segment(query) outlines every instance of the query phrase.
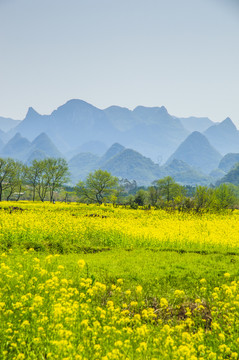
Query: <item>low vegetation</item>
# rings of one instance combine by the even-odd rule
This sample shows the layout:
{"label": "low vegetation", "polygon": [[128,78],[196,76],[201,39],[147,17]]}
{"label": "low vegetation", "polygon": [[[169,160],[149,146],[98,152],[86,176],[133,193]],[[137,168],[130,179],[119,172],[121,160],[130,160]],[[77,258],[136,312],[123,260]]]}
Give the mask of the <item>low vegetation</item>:
{"label": "low vegetation", "polygon": [[104,359],[194,359],[238,359],[238,325],[239,320],[238,303],[239,294],[238,265],[239,255],[237,226],[239,211],[218,213],[188,213],[151,208],[147,210],[118,207],[111,205],[24,202],[2,202],[0,213],[1,238],[0,293],[0,358],[5,359]]}

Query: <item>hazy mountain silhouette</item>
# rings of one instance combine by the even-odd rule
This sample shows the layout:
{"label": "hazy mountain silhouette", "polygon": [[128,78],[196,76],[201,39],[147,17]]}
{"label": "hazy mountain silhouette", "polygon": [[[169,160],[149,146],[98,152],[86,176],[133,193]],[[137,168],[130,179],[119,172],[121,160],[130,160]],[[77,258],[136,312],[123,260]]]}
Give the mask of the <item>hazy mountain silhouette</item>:
{"label": "hazy mountain silhouette", "polygon": [[101,110],[81,100],[71,100],[59,107],[49,115],[39,115],[34,109],[30,108],[25,118],[14,130],[16,132],[21,132],[21,134],[31,140],[44,131],[49,136],[60,150],[66,152],[89,141],[99,141],[99,140],[108,145],[112,142],[112,138],[116,137],[117,132],[111,124],[103,110]]}
{"label": "hazy mountain silhouette", "polygon": [[182,124],[185,128],[186,129],[191,132],[197,131],[202,132],[206,131],[210,126],[215,125],[215,123],[208,118],[206,117],[189,117],[187,118],[180,118],[180,120]]}
{"label": "hazy mountain silhouette", "polygon": [[37,160],[38,161],[43,160],[49,157],[47,155],[44,151],[37,149],[30,152],[30,155],[29,153],[28,157],[26,161],[26,163],[29,167],[32,164],[33,160]]}
{"label": "hazy mountain silhouette", "polygon": [[20,133],[16,133],[16,135],[11,139],[9,141],[2,149],[0,153],[1,157],[6,157],[4,158],[10,157],[19,160],[24,161],[26,158],[31,147],[31,142],[27,139],[23,137],[22,137]]}
{"label": "hazy mountain silhouette", "polygon": [[139,119],[139,123],[123,134],[123,139],[120,141],[124,146],[132,148],[136,150],[155,161],[160,162],[166,161],[169,156],[187,136],[190,133],[184,128],[179,119],[172,116],[168,113],[165,107],[157,108],[159,107],[150,108],[139,106],[132,111]]}
{"label": "hazy mountain silhouette", "polygon": [[175,179],[174,180],[180,184],[185,185],[189,185],[193,186],[198,185],[208,185],[212,180],[211,176],[207,176],[194,168],[185,162],[181,160],[175,159],[173,159],[169,164],[164,166],[163,169],[165,173],[165,176],[170,176]]}
{"label": "hazy mountain silhouette", "polygon": [[6,132],[12,129],[13,128],[15,128],[20,122],[20,120],[14,120],[10,118],[1,117],[0,115],[0,130],[4,131],[5,132]]}
{"label": "hazy mountain silhouette", "polygon": [[218,151],[213,148],[205,136],[199,132],[194,132],[187,137],[187,138],[170,157],[167,163],[169,163],[174,159],[182,160],[195,168],[200,170],[206,173],[210,173],[213,170],[217,168],[220,161],[222,157]]}
{"label": "hazy mountain silhouette", "polygon": [[97,155],[103,155],[107,149],[107,147],[103,142],[99,141],[90,141],[88,142],[83,144],[77,149],[81,150],[78,152],[90,152]]}
{"label": "hazy mountain silhouette", "polygon": [[230,118],[226,118],[225,120],[218,124],[214,125],[207,129],[204,133],[213,147],[219,151],[223,155],[227,154],[228,153],[235,153],[239,152],[239,132],[234,124]]}
{"label": "hazy mountain silhouette", "polygon": [[148,184],[160,177],[160,169],[158,165],[154,164],[152,160],[131,149],[125,149],[125,150],[114,156],[105,163],[101,165],[101,169],[109,171],[112,175],[123,178],[127,178],[129,180],[136,180],[137,183],[141,185],[144,184]]}
{"label": "hazy mountain silhouette", "polygon": [[109,160],[99,167],[110,172],[114,175],[121,178],[126,178],[129,180],[135,180],[140,185],[149,185],[156,180],[168,176],[172,176],[177,181],[182,184],[194,185],[199,184],[204,185],[208,184],[213,180],[208,176],[206,176],[181,160],[174,160],[170,163],[168,165],[160,166],[156,164],[150,159],[131,149],[125,149],[116,155],[113,155]]}
{"label": "hazy mountain silhouette", "polygon": [[[60,106],[49,115],[42,115],[30,107],[24,120],[6,134],[0,131],[0,137],[6,145],[0,141],[0,154],[22,159],[25,161],[29,158],[33,158],[35,150],[40,149],[35,153],[37,157],[46,156],[65,156],[69,159],[80,153],[91,153],[102,156],[112,143],[119,143],[127,149],[133,149],[137,152],[161,165],[168,158],[167,166],[175,157],[207,173],[217,168],[221,156],[216,150],[225,154],[229,152],[239,153],[239,132],[229,118],[218,124],[213,123],[210,119],[193,117],[185,118],[178,118],[169,114],[165,107],[150,107],[138,106],[133,110],[117,106],[112,106],[102,110],[82,100],[73,99]],[[193,132],[190,138],[190,131],[197,129],[204,132],[209,142]],[[33,142],[42,132],[38,144],[29,144],[28,140]],[[99,166],[110,160],[111,153],[108,158],[99,160]],[[12,143],[11,140],[17,133],[21,133],[21,138],[17,137]],[[10,127],[14,120],[4,118]],[[185,150],[185,140],[187,145]],[[26,151],[29,146],[29,152]]]}
{"label": "hazy mountain silhouette", "polygon": [[20,160],[24,162],[29,162],[33,160],[35,155],[37,160],[47,157],[56,157],[54,158],[62,157],[62,155],[50,139],[44,132],[39,135],[31,142],[26,138],[22,137],[21,133],[16,133],[4,146],[0,152],[0,156],[5,157],[9,157]]}
{"label": "hazy mountain silhouette", "polygon": [[223,177],[226,173],[222,170],[218,168],[210,172],[209,176],[211,177],[211,183],[215,183],[215,182]]}
{"label": "hazy mountain silhouette", "polygon": [[83,144],[77,147],[76,148],[65,153],[66,158],[69,159],[79,154],[80,153],[91,153],[95,155],[101,156],[107,151],[107,147],[103,142],[99,141],[90,141],[88,142]]}
{"label": "hazy mountain silhouette", "polygon": [[232,169],[223,177],[218,181],[217,180],[216,185],[219,185],[223,183],[231,183],[238,186],[239,184],[239,164],[235,164],[237,165]]}
{"label": "hazy mountain silhouette", "polygon": [[127,108],[125,108],[117,106],[111,106],[111,107],[104,109],[104,111],[110,121],[114,126],[117,129],[122,132],[127,131],[134,127],[135,126],[140,122],[140,118],[132,111]]}
{"label": "hazy mountain silhouette", "polygon": [[218,167],[222,170],[227,173],[229,171],[234,167],[236,163],[239,163],[239,153],[229,153],[225,155],[221,160]]}
{"label": "hazy mountain silhouette", "polygon": [[18,132],[21,133],[22,136],[27,138],[31,141],[43,132],[47,132],[49,120],[49,116],[47,115],[41,115],[35,111],[32,107],[30,107],[26,115],[25,119],[20,122],[15,128],[10,131],[10,135],[14,136],[13,135]]}
{"label": "hazy mountain silhouette", "polygon": [[1,137],[1,133],[0,136],[0,153],[3,148],[5,144],[5,143]]}
{"label": "hazy mountain silhouette", "polygon": [[43,152],[49,157],[57,158],[62,157],[62,155],[56,147],[51,140],[45,133],[42,133],[33,140],[35,141],[32,141],[31,146],[34,150],[34,151],[37,149]]}
{"label": "hazy mountain silhouette", "polygon": [[155,161],[164,160],[168,157],[187,136],[189,132],[183,127],[180,120],[170,115],[167,111],[165,107],[155,107],[151,108],[147,107],[139,106],[132,111],[128,109],[115,106],[101,110],[81,100],[70,100],[49,115],[41,115],[32,108],[29,108],[25,119],[12,130],[10,132],[11,137],[18,132],[31,141],[42,132],[45,132],[52,140],[60,151],[69,156],[74,154],[80,150],[89,151],[89,148],[84,149],[80,149],[83,144],[100,142],[104,144],[108,147],[113,142],[119,142],[124,146],[133,148],[150,157]]}
{"label": "hazy mountain silhouette", "polygon": [[85,180],[85,179],[89,173],[90,172],[96,170],[98,167],[98,163],[100,158],[96,155],[89,153],[80,153],[69,160],[68,165],[69,163],[69,171],[71,175],[71,180],[73,184],[77,183],[81,180]]}
{"label": "hazy mountain silhouette", "polygon": [[118,143],[114,143],[105,153],[101,158],[99,162],[99,166],[100,164],[104,164],[109,160],[113,158],[117,155],[125,150],[125,147]]}

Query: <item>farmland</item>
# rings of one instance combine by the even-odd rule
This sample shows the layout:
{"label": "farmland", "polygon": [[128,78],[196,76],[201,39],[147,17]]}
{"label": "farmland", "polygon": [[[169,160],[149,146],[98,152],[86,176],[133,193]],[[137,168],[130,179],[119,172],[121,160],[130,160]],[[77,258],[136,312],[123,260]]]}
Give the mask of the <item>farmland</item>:
{"label": "farmland", "polygon": [[0,283],[0,359],[7,359],[163,359],[238,359],[239,336],[238,332],[239,318],[239,284],[238,263],[239,259],[238,230],[239,212],[210,213],[200,214],[172,212],[115,207],[111,205],[53,204],[22,202],[12,203],[2,202],[0,212]]}

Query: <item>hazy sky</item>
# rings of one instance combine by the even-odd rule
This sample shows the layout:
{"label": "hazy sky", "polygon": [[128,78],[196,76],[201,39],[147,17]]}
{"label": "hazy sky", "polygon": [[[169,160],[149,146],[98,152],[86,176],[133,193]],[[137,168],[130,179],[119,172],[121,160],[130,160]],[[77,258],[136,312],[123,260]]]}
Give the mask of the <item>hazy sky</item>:
{"label": "hazy sky", "polygon": [[239,127],[239,0],[5,0],[0,0],[0,116],[10,117],[20,119],[24,118],[29,106],[33,107],[39,112],[46,115],[71,98],[79,98],[101,108],[116,105],[132,108],[138,105],[153,106],[165,106],[171,114],[178,116],[207,116],[216,121],[220,121],[229,116]]}

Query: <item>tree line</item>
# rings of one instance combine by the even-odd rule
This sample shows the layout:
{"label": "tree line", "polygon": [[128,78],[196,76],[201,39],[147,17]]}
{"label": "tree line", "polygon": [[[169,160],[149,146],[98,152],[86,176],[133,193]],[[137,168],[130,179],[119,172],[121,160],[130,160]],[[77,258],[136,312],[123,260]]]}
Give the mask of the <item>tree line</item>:
{"label": "tree line", "polygon": [[49,158],[42,160],[33,160],[29,166],[10,158],[6,159],[0,158],[0,201],[5,200],[18,200],[21,198],[34,201],[39,200],[43,202],[47,199],[51,202],[54,202],[54,197],[61,191],[62,195],[59,200],[77,201],[87,203],[111,203],[115,206],[122,205],[135,209],[141,207],[148,209],[152,206],[159,209],[186,211],[194,211],[198,213],[204,211],[219,211],[225,209],[233,209],[239,205],[239,188],[231,184],[222,184],[218,187],[196,186],[198,187],[183,186],[175,182],[173,178],[169,176],[155,181],[148,187],[138,187],[136,182],[125,179],[120,180],[104,170],[99,170],[89,173],[85,181],[80,181],[74,188],[66,185],[69,181],[69,171],[67,161],[61,158]]}
{"label": "tree line", "polygon": [[4,199],[9,200],[11,199],[18,200],[23,196],[26,191],[31,193],[31,200],[35,201],[36,197],[43,202],[47,196],[52,203],[54,200],[54,192],[60,188],[69,180],[68,165],[65,159],[59,158],[57,159],[53,158],[49,158],[42,160],[33,160],[31,165],[27,166],[19,161],[14,160],[10,158],[4,159],[0,158],[0,201]]}
{"label": "tree line", "polygon": [[75,189],[77,195],[81,202],[102,204],[104,202],[111,202],[116,206],[120,204],[136,209],[140,206],[148,210],[152,206],[159,209],[186,211],[193,211],[197,213],[208,211],[219,211],[227,209],[234,209],[239,202],[239,188],[231,184],[222,184],[216,188],[204,186],[199,186],[193,187],[187,186],[183,186],[175,182],[173,178],[169,176],[158,180],[154,181],[152,185],[146,188],[142,188],[138,189],[134,181],[130,190],[130,182],[126,178],[123,183],[106,171],[101,170],[97,170],[89,174],[85,182],[79,182]]}

